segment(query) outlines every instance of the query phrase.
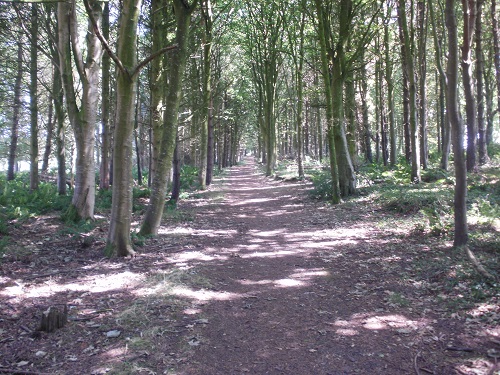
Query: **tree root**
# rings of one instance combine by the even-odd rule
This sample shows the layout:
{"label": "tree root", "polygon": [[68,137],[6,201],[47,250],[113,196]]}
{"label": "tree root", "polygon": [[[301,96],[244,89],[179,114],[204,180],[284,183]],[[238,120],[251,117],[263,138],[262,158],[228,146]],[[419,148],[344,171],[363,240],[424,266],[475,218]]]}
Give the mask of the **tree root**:
{"label": "tree root", "polygon": [[463,249],[476,270],[484,277],[488,280],[491,281],[496,281],[496,277],[487,270],[484,267],[475,256],[471,249],[466,245],[459,247],[459,249]]}

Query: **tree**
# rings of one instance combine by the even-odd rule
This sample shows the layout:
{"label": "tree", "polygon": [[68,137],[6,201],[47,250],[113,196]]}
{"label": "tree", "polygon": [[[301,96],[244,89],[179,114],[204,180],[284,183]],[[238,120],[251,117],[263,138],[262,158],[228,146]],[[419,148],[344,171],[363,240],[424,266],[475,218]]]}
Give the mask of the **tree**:
{"label": "tree", "polygon": [[283,12],[279,3],[275,0],[271,0],[267,4],[253,0],[247,0],[245,9],[247,13],[246,42],[247,52],[251,60],[253,80],[259,95],[259,105],[261,110],[260,125],[261,135],[264,147],[266,167],[266,175],[270,176],[274,170],[277,155],[276,122],[276,113],[277,89],[279,69],[282,63],[281,53],[283,41],[282,37],[284,25]]}
{"label": "tree", "polygon": [[[100,64],[102,55],[102,49],[90,17],[88,21],[86,41],[86,57],[84,58],[79,40],[76,7],[76,0],[68,3],[62,2],[58,3],[58,48],[60,55],[60,67],[68,117],[74,133],[76,148],[76,178],[73,198],[67,216],[74,220],[94,218],[95,195],[95,164],[94,157],[95,135],[95,127],[97,120],[97,111]],[[90,0],[90,13],[95,23],[99,24],[102,16],[102,3],[96,0]],[[74,80],[73,75],[72,59],[75,64],[77,72],[82,88],[82,96],[80,101],[77,94],[77,84]]]}
{"label": "tree", "polygon": [[467,131],[467,170],[470,172],[475,170],[477,166],[476,154],[477,152],[477,105],[475,97],[475,92],[473,74],[473,61],[472,54],[477,12],[477,4],[476,0],[462,0],[463,16],[463,42],[461,48],[462,52],[461,59],[463,86],[464,90]]}
{"label": "tree", "polygon": [[403,58],[403,64],[409,85],[409,123],[410,133],[411,155],[411,162],[412,166],[411,173],[411,179],[413,183],[420,183],[421,179],[420,172],[419,132],[418,131],[416,95],[417,91],[414,64],[414,53],[415,49],[408,27],[408,23],[406,15],[406,0],[399,0],[398,7],[398,15],[400,23],[402,42],[402,48],[404,49]]}
{"label": "tree", "polygon": [[22,40],[17,40],[17,62],[16,75],[14,89],[14,93],[13,110],[11,130],[11,139],[9,148],[7,180],[13,180],[15,177],[15,172],[16,153],[18,142],[19,130],[19,119],[21,107],[21,89],[23,69],[23,45]]}
{"label": "tree", "polygon": [[187,44],[189,36],[189,28],[191,16],[197,5],[197,0],[190,5],[181,0],[173,0],[174,9],[177,27],[176,32],[175,42],[177,46],[173,52],[170,61],[171,65],[168,74],[168,83],[163,122],[163,126],[159,157],[152,184],[152,189],[150,197],[150,201],[139,232],[142,235],[156,234],[160,225],[164,207],[165,198],[167,187],[167,176],[172,165],[173,155],[175,148],[177,134],[178,114],[182,84],[182,77],[184,73],[187,57]]}
{"label": "tree", "polygon": [[448,32],[448,42],[449,46],[447,70],[447,93],[446,97],[447,111],[452,130],[452,137],[454,158],[455,174],[456,181],[455,185],[454,204],[454,224],[455,228],[454,237],[454,246],[461,246],[466,245],[468,239],[467,216],[466,204],[467,194],[467,179],[466,162],[463,149],[464,138],[463,125],[458,106],[459,99],[458,94],[458,78],[459,64],[458,41],[458,32],[454,0],[446,0],[446,6],[445,10],[446,20],[446,25]]}
{"label": "tree", "polygon": [[29,88],[30,98],[30,190],[34,190],[38,189],[39,181],[39,176],[38,163],[39,159],[38,136],[38,58],[38,5],[34,3],[31,6],[30,52],[30,84]]}
{"label": "tree", "polygon": [[202,89],[203,100],[202,107],[202,117],[200,144],[200,158],[199,179],[199,183],[202,190],[206,189],[207,182],[208,143],[209,129],[212,125],[212,110],[211,106],[212,102],[211,77],[212,69],[212,46],[213,40],[212,35],[213,21],[212,8],[210,0],[202,0],[201,9],[204,24],[203,57],[203,66]]}

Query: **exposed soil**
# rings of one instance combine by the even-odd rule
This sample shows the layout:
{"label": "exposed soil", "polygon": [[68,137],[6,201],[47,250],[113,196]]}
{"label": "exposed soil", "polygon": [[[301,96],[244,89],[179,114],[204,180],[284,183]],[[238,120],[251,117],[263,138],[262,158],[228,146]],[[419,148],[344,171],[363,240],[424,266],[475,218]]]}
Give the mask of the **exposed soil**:
{"label": "exposed soil", "polygon": [[[410,232],[403,218],[380,210],[375,203],[361,200],[336,206],[312,200],[307,193],[311,186],[306,182],[285,182],[263,177],[254,163],[248,159],[245,165],[234,167],[208,190],[195,198],[182,201],[178,211],[167,213],[160,235],[146,240],[135,259],[107,259],[101,254],[108,225],[104,219],[85,237],[66,232],[56,216],[41,217],[14,229],[9,254],[0,262],[0,373],[41,374],[359,374],[499,374],[500,332],[500,309],[497,302],[459,309],[457,303],[470,292],[459,285],[446,290],[447,270],[432,267],[433,261],[451,251],[450,244]],[[50,333],[37,331],[42,313],[50,306],[65,306],[69,309],[67,326]]]}

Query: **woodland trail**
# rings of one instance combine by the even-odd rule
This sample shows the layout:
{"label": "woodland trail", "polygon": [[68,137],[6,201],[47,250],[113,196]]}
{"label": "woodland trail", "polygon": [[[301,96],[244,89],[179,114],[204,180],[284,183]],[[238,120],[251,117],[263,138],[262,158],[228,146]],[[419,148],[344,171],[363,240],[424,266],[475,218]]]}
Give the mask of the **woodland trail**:
{"label": "woodland trail", "polygon": [[[421,367],[437,374],[455,373],[443,359],[442,349],[436,350],[441,340],[432,341],[436,334],[433,312],[422,305],[414,306],[409,302],[412,294],[418,299],[419,290],[399,278],[401,274],[409,271],[401,254],[409,246],[395,228],[388,230],[377,228],[373,212],[365,211],[366,207],[348,205],[333,207],[312,201],[306,193],[311,187],[304,183],[289,184],[263,177],[254,164],[247,160],[247,164],[233,168],[223,182],[224,198],[222,203],[198,214],[204,218],[205,226],[217,239],[210,243],[202,243],[204,260],[189,262],[212,286],[212,292],[194,303],[194,311],[209,322],[192,337],[196,343],[188,364],[179,373],[186,374],[409,374],[418,371],[418,361],[437,360]],[[401,298],[405,303],[397,303],[396,298]]]}
{"label": "woodland trail", "polygon": [[[463,311],[456,307],[464,286],[447,284],[450,272],[435,260],[445,258],[450,250],[442,241],[412,233],[411,216],[399,216],[381,209],[371,200],[363,197],[335,206],[310,198],[311,183],[305,182],[286,182],[264,177],[255,162],[248,158],[244,164],[230,168],[208,189],[180,202],[178,210],[166,212],[159,235],[139,242],[138,257],[131,259],[109,259],[102,256],[108,220],[103,216],[86,236],[87,242],[71,233],[56,215],[36,218],[13,229],[9,254],[0,261],[0,373],[73,374],[174,374],[178,375],[299,374],[329,375],[372,374],[389,375],[420,374],[497,374],[500,369],[494,360],[500,344],[499,307],[492,304]],[[68,306],[68,325],[51,333],[37,332],[41,313],[47,306]],[[142,211],[135,211],[135,226],[140,222]]]}

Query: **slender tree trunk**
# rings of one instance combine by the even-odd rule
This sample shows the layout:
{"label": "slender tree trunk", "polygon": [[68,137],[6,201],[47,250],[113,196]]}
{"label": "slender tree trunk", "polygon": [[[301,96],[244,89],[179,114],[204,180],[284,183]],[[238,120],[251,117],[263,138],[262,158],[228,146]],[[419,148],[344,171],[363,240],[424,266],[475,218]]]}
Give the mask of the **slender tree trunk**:
{"label": "slender tree trunk", "polygon": [[211,68],[212,60],[212,25],[213,25],[211,4],[210,0],[203,0],[202,5],[202,11],[205,28],[203,52],[203,70],[202,93],[203,97],[202,110],[202,121],[200,129],[200,154],[199,183],[202,190],[206,189],[207,184],[208,140],[209,125],[211,114],[211,78],[212,72]]}
{"label": "slender tree trunk", "polygon": [[128,73],[134,70],[137,64],[136,49],[137,27],[141,5],[141,0],[125,0],[123,6],[120,18],[120,25],[117,52],[117,56],[124,68],[118,69],[117,84],[116,123],[113,140],[113,168],[112,205],[110,225],[108,235],[106,251],[108,255],[126,256],[136,254],[131,245],[130,231],[133,193],[132,188],[132,135],[134,128],[134,114],[138,75]]}
{"label": "slender tree trunk", "polygon": [[[110,58],[109,54],[105,53],[102,59],[101,110],[101,160],[99,178],[100,176],[100,181],[99,186],[101,190],[108,190],[110,186],[110,156],[111,140],[110,117]],[[102,25],[103,37],[109,41],[109,2],[105,2],[104,7]]]}
{"label": "slender tree trunk", "polygon": [[[53,86],[53,90],[54,104],[57,127],[56,140],[58,172],[57,184],[58,188],[58,195],[66,195],[66,182],[67,178],[66,176],[65,131],[66,131],[65,124],[64,100],[64,96],[60,71],[55,67]],[[56,61],[59,61],[58,56]]]}
{"label": "slender tree trunk", "polygon": [[17,70],[14,91],[13,113],[11,129],[11,139],[9,149],[7,180],[13,180],[15,176],[16,151],[17,151],[19,128],[19,122],[21,106],[21,89],[23,69],[23,44],[20,39],[17,43]]}
{"label": "slender tree trunk", "polygon": [[485,107],[484,84],[483,80],[484,76],[484,56],[482,48],[482,40],[483,36],[482,29],[482,8],[484,0],[478,0],[477,8],[476,27],[476,46],[475,50],[476,64],[476,84],[477,106],[477,121],[479,136],[478,142],[479,160],[479,164],[484,165],[489,161],[486,139]]}
{"label": "slender tree trunk", "polygon": [[[42,165],[41,172],[45,174],[48,170],[49,160],[51,152],[52,146],[53,131],[55,119],[53,114],[54,112],[54,101],[53,94],[52,91],[49,95],[47,129],[46,139],[44,152],[42,160]],[[52,81],[54,81],[54,68],[52,71]]]}
{"label": "slender tree trunk", "polygon": [[[405,158],[408,163],[411,163],[412,157],[411,139],[410,124],[410,92],[409,88],[410,84],[408,68],[406,63],[407,59],[406,53],[407,54],[405,41],[404,26],[402,17],[398,17],[399,33],[401,48],[403,75],[403,124],[404,134],[405,154]],[[398,12],[402,5],[404,9],[404,2],[403,5],[398,4]]]}
{"label": "slender tree trunk", "polygon": [[214,158],[215,154],[214,135],[213,112],[213,96],[210,99],[210,105],[208,117],[208,124],[207,122],[208,127],[207,150],[207,166],[206,181],[206,185],[210,185],[212,181],[213,172],[214,166]]}
{"label": "slender tree trunk", "polygon": [[410,38],[406,16],[406,11],[405,0],[399,0],[398,9],[398,14],[402,28],[404,53],[404,64],[408,75],[409,87],[409,94],[410,104],[409,110],[411,153],[411,161],[412,165],[411,176],[412,183],[420,183],[421,179],[420,172],[419,132],[418,130],[417,115],[416,90],[417,92],[414,65],[414,57],[412,51],[414,49],[411,45],[412,42]]}
{"label": "slender tree trunk", "polygon": [[167,187],[167,176],[172,166],[173,155],[175,147],[178,122],[178,113],[182,83],[182,78],[185,68],[187,56],[187,42],[189,38],[189,27],[191,14],[196,6],[188,6],[181,0],[174,0],[173,2],[177,24],[176,39],[177,47],[172,54],[171,65],[169,73],[169,79],[168,92],[166,100],[166,108],[164,112],[163,131],[159,158],[153,181],[150,202],[143,221],[140,231],[140,235],[157,234],[161,221]]}
{"label": "slender tree trunk", "polygon": [[180,195],[181,179],[181,165],[179,147],[179,142],[178,137],[177,139],[174,151],[173,161],[172,186],[172,190],[171,194],[170,201],[177,204]]}
{"label": "slender tree trunk", "polygon": [[34,190],[38,189],[39,181],[39,176],[38,163],[39,159],[38,132],[38,74],[38,58],[37,54],[38,44],[38,5],[34,2],[31,6],[31,23],[30,68],[30,147],[30,190]]}
{"label": "slender tree trunk", "polygon": [[361,106],[363,125],[363,137],[365,157],[366,161],[373,164],[373,160],[371,144],[371,133],[369,120],[368,107],[368,87],[366,70],[366,66],[362,61],[361,74],[361,86],[360,90],[361,100]]}
{"label": "slender tree trunk", "polygon": [[[95,126],[97,119],[97,112],[100,63],[102,55],[101,44],[97,37],[90,18],[88,22],[86,42],[86,56],[84,60],[78,40],[78,27],[75,1],[70,3],[58,3],[58,26],[60,62],[60,67],[68,115],[74,133],[76,149],[76,176],[75,187],[71,205],[68,211],[67,217],[72,220],[87,219],[94,219],[95,193],[95,162],[94,158],[95,134]],[[80,100],[77,95],[74,82],[71,58],[72,53],[82,85],[82,93]],[[99,26],[101,20],[102,10],[100,2],[92,0],[89,5],[94,19]],[[77,106],[80,101],[80,108]]]}
{"label": "slender tree trunk", "polygon": [[456,183],[455,183],[454,206],[455,210],[454,217],[455,230],[454,237],[454,246],[461,246],[466,245],[468,239],[467,218],[466,202],[467,194],[467,179],[466,162],[463,150],[464,137],[463,130],[463,125],[458,106],[458,79],[459,61],[457,21],[454,8],[455,4],[455,0],[446,0],[446,6],[445,10],[446,18],[446,24],[448,31],[449,48],[447,72],[447,110],[452,129],[452,134]]}
{"label": "slender tree trunk", "polygon": [[419,37],[418,46],[419,54],[418,52],[419,74],[419,111],[420,133],[420,159],[423,169],[428,169],[428,136],[427,113],[427,81],[426,77],[427,71],[427,55],[426,50],[427,46],[426,7],[426,1],[419,0],[418,3],[418,17]]}
{"label": "slender tree trunk", "polygon": [[336,147],[334,140],[334,118],[333,111],[332,88],[328,58],[327,47],[326,43],[327,33],[326,16],[320,0],[315,0],[316,9],[318,18],[318,29],[321,51],[322,73],[324,82],[326,103],[327,133],[330,163],[330,171],[332,178],[332,203],[337,204],[341,202],[341,194],[339,180],[339,172],[335,147]]}
{"label": "slender tree trunk", "polygon": [[[490,10],[492,23],[493,45],[494,51],[494,60],[495,72],[497,95],[497,110],[500,110],[500,33],[498,21],[497,6],[497,0],[491,0],[491,6]],[[493,139],[492,138],[493,129],[491,126],[491,133],[489,130],[487,133],[487,144],[491,143]]]}
{"label": "slender tree trunk", "polygon": [[442,64],[443,48],[443,42],[439,39],[436,18],[434,10],[434,5],[432,1],[428,2],[431,22],[433,30],[433,34],[436,64],[439,72],[439,103],[441,138],[441,160],[440,165],[442,170],[448,170],[449,162],[449,157],[451,145],[451,131],[449,119],[447,114],[445,114],[445,104],[446,81],[447,81],[446,74]]}
{"label": "slender tree trunk", "polygon": [[[397,162],[397,139],[395,119],[394,90],[394,85],[392,75],[392,62],[390,50],[389,25],[386,21],[384,24],[384,34],[385,56],[385,79],[387,87],[387,109],[389,125],[390,151],[390,165],[395,166]],[[388,12],[390,12],[390,8],[388,7]],[[390,14],[387,15],[389,18]]]}
{"label": "slender tree trunk", "polygon": [[477,166],[476,154],[477,150],[477,105],[475,97],[475,92],[473,76],[472,50],[477,12],[476,0],[462,0],[463,16],[464,27],[463,34],[462,55],[461,61],[462,69],[462,75],[464,91],[467,126],[467,169],[470,173],[475,170]]}

